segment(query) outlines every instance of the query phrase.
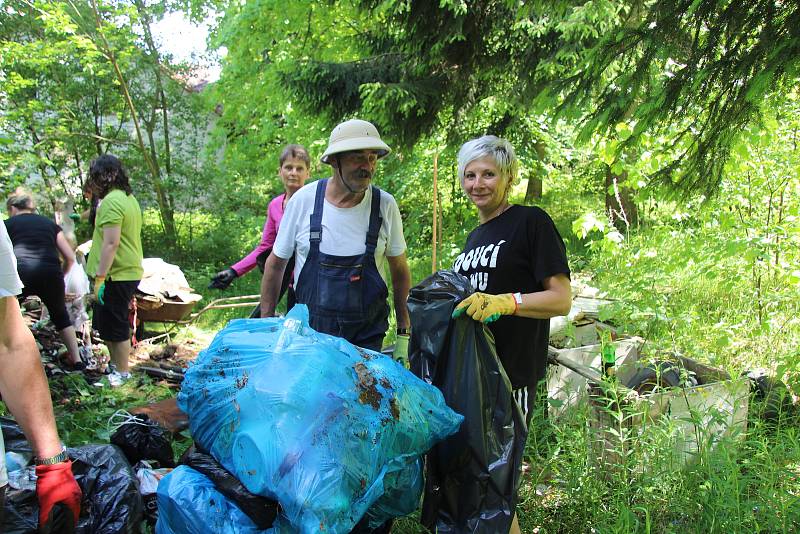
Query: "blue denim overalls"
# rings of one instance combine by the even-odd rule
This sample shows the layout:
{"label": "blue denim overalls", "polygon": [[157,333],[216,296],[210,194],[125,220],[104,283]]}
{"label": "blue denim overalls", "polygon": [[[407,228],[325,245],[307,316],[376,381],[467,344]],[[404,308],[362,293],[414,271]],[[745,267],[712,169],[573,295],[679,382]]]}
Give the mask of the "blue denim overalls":
{"label": "blue denim overalls", "polygon": [[314,209],[310,217],[309,253],[298,279],[296,290],[296,302],[308,305],[311,325],[317,331],[344,338],[357,346],[380,351],[383,338],[388,328],[389,307],[387,303],[388,289],[377,268],[374,257],[382,220],[380,213],[380,190],[372,185],[371,211],[366,239],[366,249],[363,254],[351,256],[336,256],[320,252],[319,248],[322,236],[322,218],[325,194],[328,178],[317,181]]}

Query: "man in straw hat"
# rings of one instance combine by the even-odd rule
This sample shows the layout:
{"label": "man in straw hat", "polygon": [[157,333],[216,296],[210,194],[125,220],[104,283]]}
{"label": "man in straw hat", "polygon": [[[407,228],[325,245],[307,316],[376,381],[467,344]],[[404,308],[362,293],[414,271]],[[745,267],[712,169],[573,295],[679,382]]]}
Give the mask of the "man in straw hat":
{"label": "man in straw hat", "polygon": [[406,358],[410,322],[406,304],[410,283],[410,273],[405,254],[406,247],[399,210],[394,197],[371,184],[379,160],[390,153],[391,148],[381,139],[376,127],[367,121],[352,119],[335,126],[321,161],[332,167],[332,177],[306,185],[295,194],[287,205],[272,253],[267,260],[261,288],[262,317],[274,316],[281,280],[289,258],[295,253],[295,285],[297,302],[308,305],[311,325],[316,330],[344,338],[358,346],[379,351],[388,326],[386,266],[391,277],[398,335],[395,357]]}

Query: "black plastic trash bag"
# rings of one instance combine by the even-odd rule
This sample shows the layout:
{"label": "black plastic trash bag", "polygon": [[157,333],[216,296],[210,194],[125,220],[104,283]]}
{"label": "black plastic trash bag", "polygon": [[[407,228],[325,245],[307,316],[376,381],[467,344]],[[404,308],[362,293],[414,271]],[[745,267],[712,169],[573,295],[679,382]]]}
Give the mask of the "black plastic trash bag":
{"label": "black plastic trash bag", "polygon": [[431,531],[439,533],[489,533],[508,532],[514,515],[527,429],[521,412],[513,399],[511,385],[496,354],[493,336],[485,326],[465,315],[453,320],[451,314],[458,303],[474,292],[467,278],[452,271],[439,271],[412,289],[408,301],[413,334],[410,342],[409,357],[412,373],[440,388],[449,407],[466,417],[459,431],[434,447],[427,455],[426,480],[421,518],[422,524]]}
{"label": "black plastic trash bag", "polygon": [[195,446],[181,457],[181,463],[204,475],[212,481],[217,491],[229,499],[243,512],[247,515],[261,531],[271,527],[276,518],[278,511],[278,503],[265,497],[251,493],[241,482],[210,455],[200,451]]}
{"label": "black plastic trash bag", "polygon": [[11,451],[23,454],[29,454],[32,456],[32,450],[22,430],[13,418],[9,417],[0,417],[0,428],[1,428],[6,452]]}
{"label": "black plastic trash bag", "polygon": [[161,467],[175,467],[174,455],[170,440],[165,429],[152,420],[145,414],[135,414],[130,421],[121,425],[110,438],[111,443],[120,447],[132,466],[143,460],[156,460]]}
{"label": "black plastic trash bag", "polygon": [[[67,450],[73,461],[72,467],[75,478],[83,493],[81,508],[76,534],[127,534],[138,533],[142,516],[142,502],[136,478],[123,454],[117,447],[110,445],[88,445]],[[9,484],[6,495],[5,520],[1,530],[6,534],[37,534],[39,508],[35,493],[34,467],[30,466],[9,474]]]}

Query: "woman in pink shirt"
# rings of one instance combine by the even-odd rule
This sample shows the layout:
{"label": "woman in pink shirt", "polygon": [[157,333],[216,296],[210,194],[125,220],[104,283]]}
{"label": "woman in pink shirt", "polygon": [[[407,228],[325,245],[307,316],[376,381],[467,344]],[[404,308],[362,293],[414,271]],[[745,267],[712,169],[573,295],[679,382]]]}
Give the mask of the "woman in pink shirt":
{"label": "woman in pink shirt", "polygon": [[[226,289],[235,278],[242,276],[254,269],[257,265],[263,270],[264,261],[269,254],[275,241],[280,223],[287,203],[293,194],[302,187],[309,176],[310,160],[308,152],[301,144],[289,144],[283,150],[280,157],[279,175],[283,183],[285,192],[275,198],[268,204],[267,217],[263,230],[261,242],[246,256],[230,267],[216,274],[211,280],[208,288]],[[292,269],[287,267],[281,289],[281,298],[290,284]],[[290,290],[290,301],[293,300]]]}

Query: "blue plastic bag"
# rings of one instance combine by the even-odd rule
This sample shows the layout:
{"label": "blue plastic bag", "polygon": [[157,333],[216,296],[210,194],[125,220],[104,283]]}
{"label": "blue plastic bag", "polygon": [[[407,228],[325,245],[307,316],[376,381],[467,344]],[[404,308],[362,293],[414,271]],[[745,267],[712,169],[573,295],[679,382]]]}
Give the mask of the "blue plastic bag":
{"label": "blue plastic bag", "polygon": [[158,486],[157,495],[159,514],[155,529],[155,534],[278,534],[279,530],[272,528],[265,530],[259,530],[250,518],[233,503],[216,489],[212,481],[202,474],[187,466],[181,465],[163,477]]}
{"label": "blue plastic bag", "polygon": [[389,357],[357,347],[340,338],[316,332],[308,326],[307,307],[296,305],[286,318],[235,320],[219,333],[186,374],[178,400],[179,407],[188,414],[192,436],[252,492],[277,500],[294,528],[303,532],[348,533],[369,509],[370,525],[377,526],[390,518],[405,515],[417,508],[422,487],[421,456],[439,441],[456,432],[463,418],[447,407],[439,390],[419,379]]}

